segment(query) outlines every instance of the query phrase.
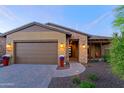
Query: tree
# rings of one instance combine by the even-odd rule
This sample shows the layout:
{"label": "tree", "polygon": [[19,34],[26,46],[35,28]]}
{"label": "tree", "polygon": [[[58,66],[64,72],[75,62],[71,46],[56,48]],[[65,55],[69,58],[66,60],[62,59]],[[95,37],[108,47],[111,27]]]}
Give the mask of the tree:
{"label": "tree", "polygon": [[120,6],[119,6],[114,10],[115,12],[115,19],[113,23],[113,26],[116,27],[118,28],[116,29],[118,29],[122,32],[124,32],[124,5]]}
{"label": "tree", "polygon": [[116,27],[119,31],[120,29],[121,34],[119,35],[118,33],[114,33],[112,42],[112,46],[110,50],[110,61],[109,59],[112,69],[112,70],[115,74],[124,79],[124,6],[118,6],[115,10],[115,15],[116,13],[115,17],[115,21],[114,19],[113,26]]}

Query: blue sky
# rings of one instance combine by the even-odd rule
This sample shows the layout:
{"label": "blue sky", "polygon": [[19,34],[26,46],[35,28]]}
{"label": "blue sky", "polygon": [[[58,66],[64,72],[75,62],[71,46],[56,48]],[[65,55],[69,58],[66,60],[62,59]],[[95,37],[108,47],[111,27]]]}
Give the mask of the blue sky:
{"label": "blue sky", "polygon": [[15,5],[17,6],[0,6],[0,32],[3,33],[8,31],[25,24],[35,21],[42,23],[45,23],[50,22],[73,28],[90,34],[106,36],[111,36],[114,31],[115,33],[115,29],[112,28],[112,21],[114,20],[114,16],[113,9],[117,6],[110,6],[104,5],[106,6],[100,6],[96,5],[96,6],[87,5],[77,6],[79,5],[74,6],[70,5],[72,6],[37,6],[38,5],[32,6],[31,5],[25,6],[19,6]]}

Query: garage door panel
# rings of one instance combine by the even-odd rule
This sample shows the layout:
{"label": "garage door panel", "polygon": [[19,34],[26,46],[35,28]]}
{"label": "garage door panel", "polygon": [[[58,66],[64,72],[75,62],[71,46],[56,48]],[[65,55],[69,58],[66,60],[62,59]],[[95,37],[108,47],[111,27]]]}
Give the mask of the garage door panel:
{"label": "garage door panel", "polygon": [[38,64],[43,64],[41,63],[48,64],[57,64],[57,43],[50,43],[52,42],[48,43],[48,42],[46,43],[16,43],[16,63],[21,63],[25,64],[23,63],[30,64],[30,63],[35,64],[35,63]]}

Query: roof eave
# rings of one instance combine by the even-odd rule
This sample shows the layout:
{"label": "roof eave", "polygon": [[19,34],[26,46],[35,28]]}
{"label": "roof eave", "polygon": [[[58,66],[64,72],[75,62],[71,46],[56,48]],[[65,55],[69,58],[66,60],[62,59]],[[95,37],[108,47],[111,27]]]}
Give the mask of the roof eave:
{"label": "roof eave", "polygon": [[34,25],[42,26],[42,27],[55,31],[59,31],[57,32],[63,33],[68,35],[72,35],[71,34],[63,31],[62,30],[51,27],[45,25],[37,22],[33,22],[29,23],[20,27],[17,28],[9,31],[1,35],[2,36],[6,37],[4,36],[11,34],[15,32],[17,32],[24,29]]}
{"label": "roof eave", "polygon": [[84,33],[80,31],[79,31],[69,28],[62,26],[52,23],[46,23],[46,25],[52,26],[59,27],[63,29],[71,31],[77,33],[85,35],[89,37],[92,36],[86,33]]}

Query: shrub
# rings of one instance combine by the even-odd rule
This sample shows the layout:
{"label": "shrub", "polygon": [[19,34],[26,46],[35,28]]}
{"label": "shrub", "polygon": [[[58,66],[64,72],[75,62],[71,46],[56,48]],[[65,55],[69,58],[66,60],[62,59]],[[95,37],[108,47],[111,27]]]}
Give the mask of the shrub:
{"label": "shrub", "polygon": [[98,78],[96,74],[89,74],[88,76],[88,80],[89,79],[94,81],[99,79]]}
{"label": "shrub", "polygon": [[119,36],[118,34],[114,34],[112,42],[112,46],[110,52],[110,64],[112,68],[113,73],[117,75],[122,78],[124,78],[124,33],[123,33]]}
{"label": "shrub", "polygon": [[80,78],[76,77],[74,78],[73,79],[73,84],[78,85],[82,82],[81,81]]}
{"label": "shrub", "polygon": [[103,55],[104,62],[109,62],[110,58],[110,55],[108,54],[104,54],[106,55]]}
{"label": "shrub", "polygon": [[93,83],[88,81],[82,81],[80,84],[80,88],[95,88],[97,86]]}
{"label": "shrub", "polygon": [[118,33],[115,33],[113,36],[112,44],[110,45],[112,46],[110,52],[110,62],[112,69],[113,72],[120,77],[124,79],[124,6],[119,6],[114,10],[115,14],[115,20],[113,21],[113,25],[116,29],[120,31],[119,35]]}

